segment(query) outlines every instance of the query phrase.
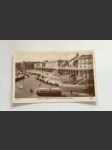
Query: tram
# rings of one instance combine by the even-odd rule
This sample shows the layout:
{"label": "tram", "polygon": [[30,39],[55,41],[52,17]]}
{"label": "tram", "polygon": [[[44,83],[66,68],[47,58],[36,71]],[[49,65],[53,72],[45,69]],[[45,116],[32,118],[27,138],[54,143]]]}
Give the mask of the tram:
{"label": "tram", "polygon": [[52,97],[58,97],[62,96],[62,90],[59,88],[39,88],[36,90],[36,94],[39,96],[43,96]]}

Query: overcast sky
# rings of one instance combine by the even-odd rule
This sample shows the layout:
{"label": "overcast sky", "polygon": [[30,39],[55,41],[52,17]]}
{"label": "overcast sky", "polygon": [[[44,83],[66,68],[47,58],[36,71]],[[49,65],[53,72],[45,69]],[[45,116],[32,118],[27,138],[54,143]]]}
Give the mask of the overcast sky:
{"label": "overcast sky", "polygon": [[[54,52],[52,51],[48,52],[50,51],[46,51],[42,52],[44,51],[38,52],[22,52],[18,51],[17,53],[16,51],[15,60],[16,62],[29,61],[42,61],[49,60],[49,61],[62,59],[67,60],[71,59],[76,56],[77,52],[76,54],[76,51],[71,51],[73,52],[69,51],[54,51]],[[91,54],[91,52],[82,52],[82,51],[78,54],[80,55],[87,54]]]}

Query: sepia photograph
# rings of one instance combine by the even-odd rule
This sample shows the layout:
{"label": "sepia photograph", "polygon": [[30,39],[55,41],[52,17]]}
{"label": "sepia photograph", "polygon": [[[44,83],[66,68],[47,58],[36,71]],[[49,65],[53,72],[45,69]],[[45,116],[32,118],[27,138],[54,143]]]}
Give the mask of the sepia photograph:
{"label": "sepia photograph", "polygon": [[12,103],[31,103],[40,102],[38,103],[45,102],[68,102],[66,103],[73,102],[96,102],[96,86],[95,65],[95,60],[94,51],[92,50],[79,50],[75,51],[38,51],[34,52],[32,51],[28,52],[22,51],[15,51],[15,53],[13,59],[13,94]]}

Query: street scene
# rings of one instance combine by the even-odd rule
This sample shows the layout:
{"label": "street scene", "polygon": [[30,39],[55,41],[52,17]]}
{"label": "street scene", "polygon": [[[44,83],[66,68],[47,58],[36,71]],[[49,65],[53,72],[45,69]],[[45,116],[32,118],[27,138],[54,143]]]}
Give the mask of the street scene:
{"label": "street scene", "polygon": [[34,54],[32,54],[18,55],[15,64],[15,98],[29,98],[50,97],[95,97],[95,93],[94,72],[93,55],[91,51],[89,52],[50,52],[46,53],[38,52]]}

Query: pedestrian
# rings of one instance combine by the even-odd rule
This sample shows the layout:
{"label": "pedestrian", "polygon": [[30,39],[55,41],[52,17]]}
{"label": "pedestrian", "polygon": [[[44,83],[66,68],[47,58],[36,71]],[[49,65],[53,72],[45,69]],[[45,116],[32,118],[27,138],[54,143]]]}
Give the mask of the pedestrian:
{"label": "pedestrian", "polygon": [[73,92],[71,90],[71,96]]}
{"label": "pedestrian", "polygon": [[41,83],[39,83],[39,87],[41,87]]}
{"label": "pedestrian", "polygon": [[33,93],[33,89],[30,89],[30,94],[32,94]]}

